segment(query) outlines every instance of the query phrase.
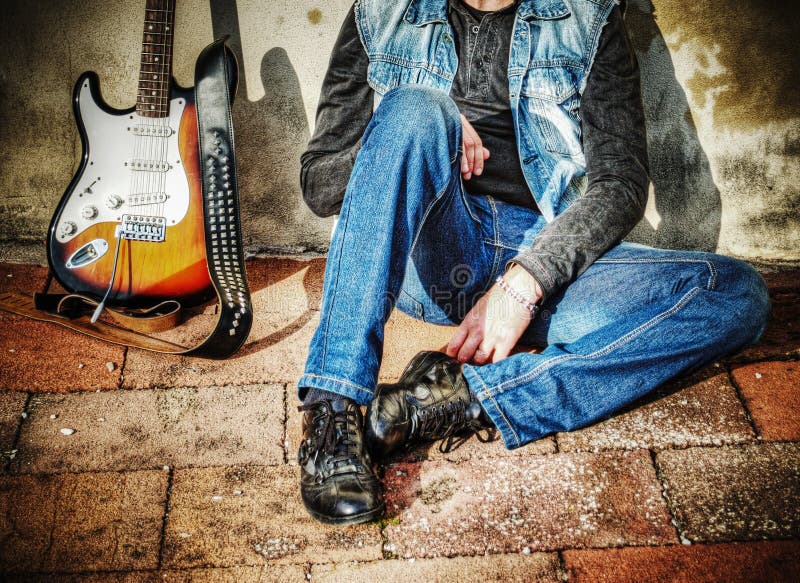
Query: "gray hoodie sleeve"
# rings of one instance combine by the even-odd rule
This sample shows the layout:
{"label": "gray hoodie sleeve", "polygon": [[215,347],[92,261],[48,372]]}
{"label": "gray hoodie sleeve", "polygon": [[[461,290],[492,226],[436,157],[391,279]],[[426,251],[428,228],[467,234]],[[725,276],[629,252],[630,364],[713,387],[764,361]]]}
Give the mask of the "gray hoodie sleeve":
{"label": "gray hoodie sleeve", "polygon": [[323,83],[316,119],[315,130],[306,150],[301,157],[301,188],[305,202],[316,215],[326,217],[339,212],[354,163],[361,144],[360,140],[371,118],[373,110],[373,92],[367,81],[368,57],[361,43],[356,27],[354,11],[352,6],[345,19],[334,47]]}
{"label": "gray hoodie sleeve", "polygon": [[540,283],[545,297],[554,294],[576,278],[607,250],[627,235],[643,216],[648,192],[648,167],[645,122],[641,98],[639,68],[624,26],[621,9],[615,6],[601,35],[600,44],[581,99],[580,115],[584,149],[586,157],[588,184],[586,192],[565,211],[544,228],[531,247],[510,260],[525,269]]}

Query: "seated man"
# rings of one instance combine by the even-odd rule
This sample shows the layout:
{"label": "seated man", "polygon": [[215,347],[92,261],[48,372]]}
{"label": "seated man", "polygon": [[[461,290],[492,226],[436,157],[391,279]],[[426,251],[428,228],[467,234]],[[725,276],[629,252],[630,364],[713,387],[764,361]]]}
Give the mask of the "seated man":
{"label": "seated man", "polygon": [[[637,63],[624,27],[621,8],[609,0],[358,0],[345,19],[324,81],[314,134],[302,159],[301,183],[306,202],[320,217],[340,213],[327,260],[320,320],[298,388],[305,412],[300,456],[302,500],[312,516],[326,523],[347,524],[375,520],[384,511],[381,490],[372,466],[402,446],[488,428],[499,431],[507,448],[516,448],[554,432],[574,430],[604,418],[677,375],[685,374],[756,341],[767,318],[770,304],[762,278],[744,263],[715,254],[654,249],[621,241],[643,216],[648,188],[646,140]],[[396,384],[377,386],[385,324],[393,307],[432,323],[458,325],[445,353],[425,352],[414,358]],[[509,353],[519,340],[544,348],[540,353]]]}

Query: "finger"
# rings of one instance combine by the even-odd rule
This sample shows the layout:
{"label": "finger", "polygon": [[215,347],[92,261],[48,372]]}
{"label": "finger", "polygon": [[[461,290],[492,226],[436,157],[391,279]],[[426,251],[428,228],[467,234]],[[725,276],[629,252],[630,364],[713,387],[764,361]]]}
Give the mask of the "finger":
{"label": "finger", "polygon": [[[474,168],[474,161],[476,146],[475,141],[473,136],[469,134],[465,134],[463,146],[464,152],[462,162],[462,173],[464,173],[464,178],[468,180],[470,179]],[[464,160],[466,160],[466,168],[465,170]]]}
{"label": "finger", "polygon": [[[474,173],[475,166],[474,163],[474,159],[477,154],[482,151],[482,143],[476,131],[466,118],[462,116],[462,141],[464,148],[463,147],[467,160],[467,168],[466,172],[470,174]],[[462,168],[464,165],[462,162]]]}
{"label": "finger", "polygon": [[487,150],[483,146],[480,136],[476,133],[475,144],[475,150],[473,170],[474,174],[478,176],[482,174],[484,167],[484,154]]}
{"label": "finger", "polygon": [[461,150],[462,154],[461,161],[461,170],[462,174],[466,174],[470,169],[468,160],[466,154],[466,141],[469,135],[470,125],[468,121],[464,115],[460,113],[460,117],[462,125],[462,135]]}
{"label": "finger", "polygon": [[463,324],[461,324],[451,338],[447,346],[446,354],[452,358],[455,358],[467,337],[469,332],[468,327]]}
{"label": "finger", "polygon": [[472,332],[460,348],[457,359],[463,363],[470,361],[473,357],[482,340],[482,334],[477,333],[473,330]]}
{"label": "finger", "polygon": [[492,356],[492,363],[496,363],[502,360],[508,356],[513,348],[514,344],[510,342],[501,340],[495,345],[494,350]]}
{"label": "finger", "polygon": [[476,351],[473,357],[473,362],[479,365],[483,365],[490,361],[492,350],[484,347],[483,345],[480,345]]}

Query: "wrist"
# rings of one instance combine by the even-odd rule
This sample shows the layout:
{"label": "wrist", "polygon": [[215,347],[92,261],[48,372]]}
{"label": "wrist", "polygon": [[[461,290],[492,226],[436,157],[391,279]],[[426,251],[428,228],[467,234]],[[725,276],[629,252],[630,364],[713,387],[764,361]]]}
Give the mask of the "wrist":
{"label": "wrist", "polygon": [[543,292],[537,280],[523,268],[517,264],[513,264],[506,272],[503,276],[510,286],[517,290],[523,297],[532,303],[536,303],[541,299]]}

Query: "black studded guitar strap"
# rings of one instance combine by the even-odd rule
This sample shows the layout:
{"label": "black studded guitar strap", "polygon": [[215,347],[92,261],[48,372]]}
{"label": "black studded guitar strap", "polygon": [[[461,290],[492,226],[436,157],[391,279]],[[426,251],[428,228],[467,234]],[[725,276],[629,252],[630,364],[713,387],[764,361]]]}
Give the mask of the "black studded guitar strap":
{"label": "black studded guitar strap", "polygon": [[200,159],[203,175],[203,189],[206,248],[209,272],[219,299],[219,318],[215,330],[201,345],[191,350],[190,354],[211,358],[223,358],[235,352],[245,341],[252,325],[252,306],[245,270],[238,199],[238,187],[231,106],[237,81],[237,70],[235,56],[220,39],[205,49],[197,61],[195,72],[195,92],[197,105]]}
{"label": "black studded guitar strap", "polygon": [[213,331],[198,346],[186,347],[145,334],[140,330],[153,331],[169,328],[177,322],[178,302],[168,301],[146,310],[106,311],[114,321],[98,320],[92,324],[90,316],[98,301],[79,295],[36,294],[34,298],[18,293],[0,293],[0,309],[39,320],[53,322],[85,334],[114,343],[163,353],[189,355],[221,360],[235,353],[247,339],[252,323],[252,306],[245,270],[238,200],[238,189],[231,108],[238,78],[238,70],[235,57],[221,39],[206,47],[198,58],[195,71],[195,96],[197,109],[207,263],[210,276],[219,301],[218,320]]}

